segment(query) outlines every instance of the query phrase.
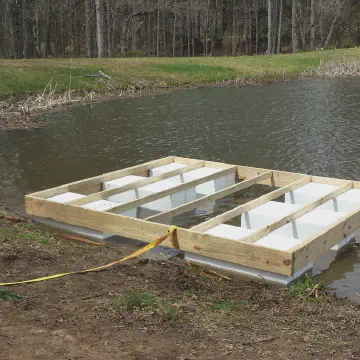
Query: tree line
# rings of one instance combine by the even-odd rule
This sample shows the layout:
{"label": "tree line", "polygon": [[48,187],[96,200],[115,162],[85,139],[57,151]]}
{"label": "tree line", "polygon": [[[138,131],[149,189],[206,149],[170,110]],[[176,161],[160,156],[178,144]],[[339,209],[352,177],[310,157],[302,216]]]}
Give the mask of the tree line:
{"label": "tree line", "polygon": [[334,47],[354,47],[360,42],[360,2],[356,0],[0,0],[0,58],[90,57],[151,56],[163,57],[170,56],[177,57],[267,54],[286,52],[295,52]]}

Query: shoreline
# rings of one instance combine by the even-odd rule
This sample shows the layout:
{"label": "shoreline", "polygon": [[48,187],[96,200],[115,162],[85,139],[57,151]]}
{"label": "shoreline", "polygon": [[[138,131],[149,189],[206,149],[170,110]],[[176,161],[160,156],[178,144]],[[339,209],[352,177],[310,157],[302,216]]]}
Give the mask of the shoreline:
{"label": "shoreline", "polygon": [[[30,130],[49,125],[48,122],[33,121],[38,114],[46,113],[66,111],[74,107],[92,105],[114,100],[126,100],[160,95],[175,91],[179,91],[209,87],[247,87],[268,85],[285,82],[303,80],[308,80],[316,78],[315,76],[305,76],[299,75],[286,78],[264,77],[248,80],[237,79],[219,82],[199,83],[170,86],[150,86],[144,89],[121,91],[119,95],[116,92],[110,93],[93,92],[89,94],[74,90],[69,94],[69,92],[61,93],[50,93],[47,97],[46,93],[33,94],[25,96],[20,96],[0,102],[0,131],[21,130]],[[35,102],[39,102],[39,97],[42,97],[47,104],[35,107],[30,111],[25,109],[29,107],[28,103]]]}

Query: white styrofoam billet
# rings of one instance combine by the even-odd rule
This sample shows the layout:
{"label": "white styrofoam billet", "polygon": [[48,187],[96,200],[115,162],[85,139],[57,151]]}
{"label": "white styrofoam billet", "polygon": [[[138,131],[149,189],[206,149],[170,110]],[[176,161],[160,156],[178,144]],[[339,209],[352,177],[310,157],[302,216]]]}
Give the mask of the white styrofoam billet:
{"label": "white styrofoam billet", "polygon": [[360,189],[351,189],[346,192],[318,207],[319,209],[339,211],[340,212],[350,212],[360,207]]}
{"label": "white styrofoam billet", "polygon": [[[145,179],[145,177],[138,176],[132,175],[127,176],[116,179],[109,181],[103,182],[103,190],[108,190],[113,189],[120,188],[126,185],[134,183],[141,180]],[[139,198],[137,189],[134,189],[108,197],[107,201],[108,200],[120,204],[124,204],[128,202],[133,201]]]}
{"label": "white styrofoam billet", "polygon": [[61,194],[48,198],[47,199],[47,200],[56,202],[61,203],[67,203],[71,201],[79,199],[85,197],[85,195],[80,194],[71,192],[68,192]]}
{"label": "white styrofoam billet", "polygon": [[284,217],[297,210],[301,206],[272,201],[270,201],[253,209],[241,215],[241,227],[252,229],[259,229],[264,227]]}
{"label": "white styrofoam billet", "polygon": [[220,224],[206,231],[207,234],[215,236],[220,237],[226,238],[232,240],[239,240],[249,235],[255,231],[235,226],[224,224]]}
{"label": "white styrofoam billet", "polygon": [[163,174],[166,173],[177,170],[187,167],[187,164],[177,163],[174,162],[172,163],[158,167],[151,169],[150,170],[150,176],[158,176]]}
{"label": "white styrofoam billet", "polygon": [[285,203],[300,205],[305,205],[314,201],[330,193],[336,189],[336,186],[332,185],[311,182],[306,184],[295,190],[289,192],[285,194]]}

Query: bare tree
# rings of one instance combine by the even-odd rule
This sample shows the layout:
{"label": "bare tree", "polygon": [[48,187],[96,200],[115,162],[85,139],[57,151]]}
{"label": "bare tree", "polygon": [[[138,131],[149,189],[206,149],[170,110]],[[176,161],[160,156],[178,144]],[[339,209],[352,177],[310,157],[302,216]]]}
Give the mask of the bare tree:
{"label": "bare tree", "polygon": [[103,0],[95,0],[96,12],[96,28],[98,56],[101,59],[104,55],[104,7]]}

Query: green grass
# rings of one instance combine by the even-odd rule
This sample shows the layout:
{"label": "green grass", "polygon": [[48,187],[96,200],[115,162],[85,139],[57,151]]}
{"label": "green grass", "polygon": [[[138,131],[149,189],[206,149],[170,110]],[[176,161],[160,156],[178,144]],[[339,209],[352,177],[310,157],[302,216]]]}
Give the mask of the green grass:
{"label": "green grass", "polygon": [[319,290],[323,290],[324,288],[323,284],[321,283],[317,283],[319,284],[314,283],[312,275],[306,272],[305,276],[299,279],[289,287],[288,292],[289,295],[293,297],[309,296],[313,296],[317,297],[318,291]]}
{"label": "green grass", "polygon": [[[311,67],[320,65],[320,61],[339,61],[360,59],[360,49],[340,49],[333,50],[309,52],[294,55],[290,54],[267,56],[174,58],[154,58],[64,59],[0,60],[0,96],[4,98],[11,95],[17,95],[31,94],[43,91],[47,87],[56,88],[56,92],[62,92],[70,88],[74,90],[85,91],[94,91],[100,93],[116,93],[125,90],[147,89],[157,87],[193,85],[235,80],[236,79],[257,81],[297,77]],[[100,70],[112,77],[112,80],[97,78],[86,77],[83,75],[95,74]]]}
{"label": "green grass", "polygon": [[18,300],[20,300],[22,297],[19,295],[8,290],[8,289],[0,287],[0,301]]}

